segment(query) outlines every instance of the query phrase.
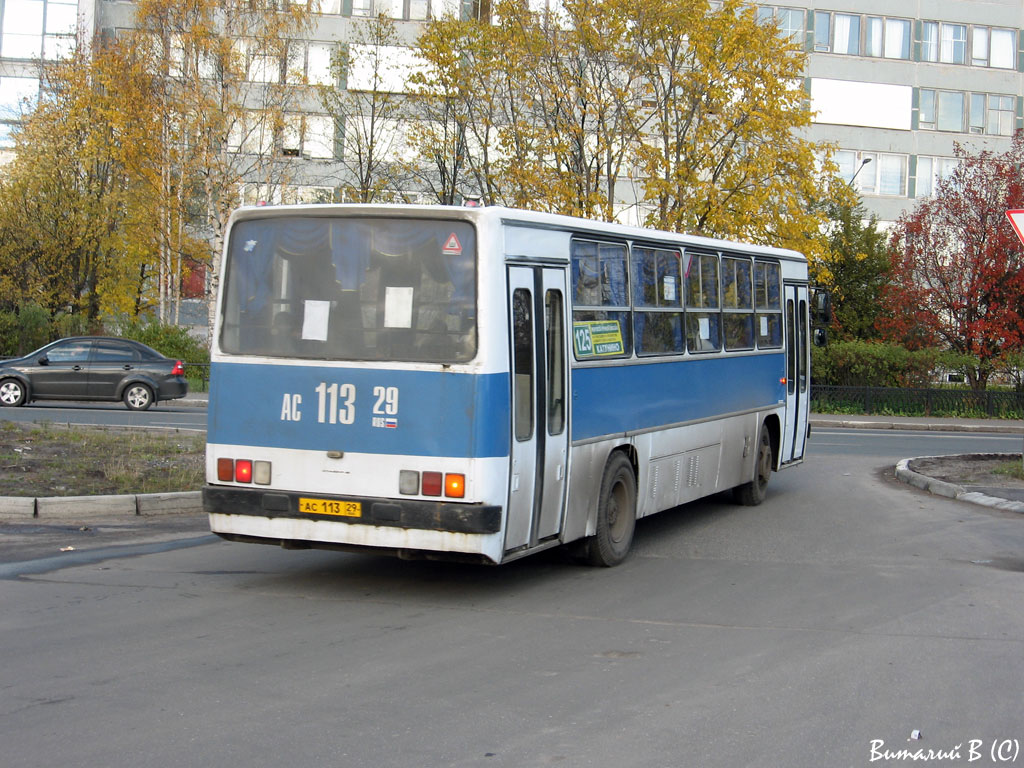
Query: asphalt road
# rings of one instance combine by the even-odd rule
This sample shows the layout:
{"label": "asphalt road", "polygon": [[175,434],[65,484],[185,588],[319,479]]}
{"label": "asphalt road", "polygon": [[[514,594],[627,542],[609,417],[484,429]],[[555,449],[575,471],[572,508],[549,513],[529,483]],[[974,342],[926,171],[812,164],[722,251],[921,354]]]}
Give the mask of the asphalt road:
{"label": "asphalt road", "polygon": [[816,430],[807,463],[774,476],[764,506],[743,509],[717,497],[639,522],[634,554],[622,567],[604,570],[569,565],[552,553],[493,568],[312,551],[294,552],[206,539],[200,525],[118,550],[72,551],[64,564],[31,560],[0,573],[0,740],[4,766],[638,766],[856,766],[905,764],[910,757],[885,759],[885,751],[931,749],[961,756],[938,764],[991,765],[1024,741],[1020,682],[1024,675],[1024,528],[1020,517],[928,495],[893,481],[891,467],[909,445],[917,454],[971,452],[979,437]]}
{"label": "asphalt road", "polygon": [[93,403],[50,401],[45,403],[37,402],[15,408],[3,408],[0,417],[5,420],[20,422],[40,422],[47,421],[60,424],[139,427],[158,427],[206,431],[206,408],[180,404],[182,401],[165,401],[146,411],[130,411],[122,403]]}

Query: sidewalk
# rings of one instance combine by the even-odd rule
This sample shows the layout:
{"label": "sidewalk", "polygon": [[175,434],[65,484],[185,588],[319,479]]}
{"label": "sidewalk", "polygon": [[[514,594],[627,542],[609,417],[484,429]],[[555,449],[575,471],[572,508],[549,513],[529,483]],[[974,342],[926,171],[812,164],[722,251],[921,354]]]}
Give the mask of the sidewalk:
{"label": "sidewalk", "polygon": [[810,414],[811,427],[832,428],[888,429],[923,431],[977,432],[1024,434],[1024,420],[980,419],[949,417],[909,417],[878,415],[854,415]]}

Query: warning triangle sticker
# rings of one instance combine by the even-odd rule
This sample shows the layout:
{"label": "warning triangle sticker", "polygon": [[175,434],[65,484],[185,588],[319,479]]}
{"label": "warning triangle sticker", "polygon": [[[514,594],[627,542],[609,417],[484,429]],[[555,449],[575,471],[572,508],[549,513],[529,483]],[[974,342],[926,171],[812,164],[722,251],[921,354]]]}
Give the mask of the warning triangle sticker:
{"label": "warning triangle sticker", "polygon": [[462,247],[460,241],[455,233],[451,233],[447,239],[441,251],[446,255],[460,255],[462,252]]}

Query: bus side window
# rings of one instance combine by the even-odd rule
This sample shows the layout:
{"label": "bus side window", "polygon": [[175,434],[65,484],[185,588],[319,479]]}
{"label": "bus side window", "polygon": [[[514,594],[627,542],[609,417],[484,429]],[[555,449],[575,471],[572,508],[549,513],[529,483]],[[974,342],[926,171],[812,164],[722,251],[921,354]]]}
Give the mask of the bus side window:
{"label": "bus side window", "polygon": [[757,311],[757,348],[779,348],[782,344],[782,318],[779,282],[780,278],[780,266],[776,263],[755,261],[755,307]]}
{"label": "bus side window", "polygon": [[719,264],[717,255],[694,253],[692,257],[689,271],[686,277],[686,327],[687,347],[690,352],[713,352],[721,350],[721,315],[719,309]]}
{"label": "bus side window", "polygon": [[522,441],[530,439],[533,432],[534,395],[533,376],[534,357],[533,342],[532,298],[528,289],[518,288],[513,293],[512,305],[513,327],[513,371],[514,429],[516,439]]}
{"label": "bus side window", "polygon": [[557,435],[563,433],[565,422],[564,412],[565,406],[565,363],[564,356],[565,342],[563,312],[563,300],[561,291],[548,290],[545,295],[546,365],[547,429],[549,435]]}

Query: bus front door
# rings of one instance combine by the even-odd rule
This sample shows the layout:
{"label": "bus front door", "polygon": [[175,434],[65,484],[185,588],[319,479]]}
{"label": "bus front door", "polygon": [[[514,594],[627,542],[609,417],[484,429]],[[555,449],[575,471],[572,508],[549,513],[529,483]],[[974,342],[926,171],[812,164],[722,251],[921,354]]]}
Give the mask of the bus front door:
{"label": "bus front door", "polygon": [[787,387],[786,404],[786,422],[783,434],[781,464],[803,460],[810,404],[809,337],[808,289],[805,285],[787,283],[784,287],[785,302]]}
{"label": "bus front door", "polygon": [[561,529],[566,492],[568,447],[566,296],[566,269],[538,266],[510,266],[508,270],[511,387],[512,440],[505,545],[506,552],[533,546],[558,535]]}

